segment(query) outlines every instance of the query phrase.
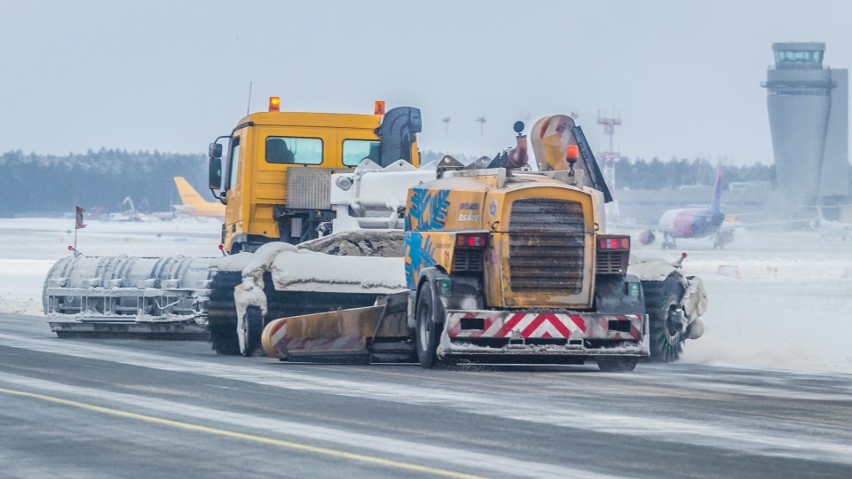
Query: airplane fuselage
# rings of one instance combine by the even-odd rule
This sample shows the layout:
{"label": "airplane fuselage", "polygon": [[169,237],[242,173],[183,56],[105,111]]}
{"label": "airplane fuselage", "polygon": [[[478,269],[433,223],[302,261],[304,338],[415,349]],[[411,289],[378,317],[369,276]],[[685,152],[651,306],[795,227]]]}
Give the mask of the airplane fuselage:
{"label": "airplane fuselage", "polygon": [[724,220],[725,216],[721,211],[710,208],[684,208],[680,209],[674,209],[665,211],[660,219],[659,224],[661,228],[668,231],[676,238],[703,238],[717,233]]}
{"label": "airplane fuselage", "polygon": [[224,208],[217,208],[215,204],[210,207],[203,205],[199,206],[191,205],[174,205],[175,210],[182,213],[195,216],[208,217],[223,219],[224,217]]}

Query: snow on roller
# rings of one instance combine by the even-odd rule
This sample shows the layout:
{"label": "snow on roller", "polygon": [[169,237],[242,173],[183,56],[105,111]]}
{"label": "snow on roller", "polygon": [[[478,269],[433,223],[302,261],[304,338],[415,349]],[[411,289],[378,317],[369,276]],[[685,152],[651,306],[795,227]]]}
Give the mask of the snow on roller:
{"label": "snow on roller", "polygon": [[681,272],[682,263],[686,258],[685,252],[680,259],[674,262],[661,259],[641,259],[632,257],[627,271],[640,277],[645,297],[646,312],[649,316],[650,332],[651,360],[662,362],[673,362],[678,360],[683,350],[683,343],[688,339],[699,339],[704,333],[703,321],[699,318],[707,311],[708,299],[701,279],[695,276],[684,276]]}
{"label": "snow on roller", "polygon": [[44,311],[51,329],[61,337],[79,334],[121,334],[196,337],[206,337],[206,312],[209,290],[209,268],[212,258],[191,258],[182,256],[154,258],[121,255],[109,257],[70,256],[59,260],[50,270],[45,281],[43,296]]}

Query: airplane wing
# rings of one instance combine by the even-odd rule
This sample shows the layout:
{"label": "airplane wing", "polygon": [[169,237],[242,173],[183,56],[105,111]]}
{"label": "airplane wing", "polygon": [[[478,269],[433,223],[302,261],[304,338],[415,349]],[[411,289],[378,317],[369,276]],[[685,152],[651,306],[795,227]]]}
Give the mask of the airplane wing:
{"label": "airplane wing", "polygon": [[628,234],[632,233],[639,234],[645,232],[649,232],[667,234],[674,234],[677,232],[672,228],[665,227],[658,224],[644,223],[611,223],[607,222],[607,233],[615,232]]}

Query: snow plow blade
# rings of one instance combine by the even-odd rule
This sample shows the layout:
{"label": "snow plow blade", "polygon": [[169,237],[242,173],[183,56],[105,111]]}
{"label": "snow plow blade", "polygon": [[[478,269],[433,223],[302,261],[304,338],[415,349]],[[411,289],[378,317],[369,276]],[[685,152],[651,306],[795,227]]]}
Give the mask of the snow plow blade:
{"label": "snow plow blade", "polygon": [[267,355],[283,360],[313,362],[357,364],[366,364],[370,362],[414,361],[413,347],[408,341],[408,331],[405,323],[406,305],[405,294],[381,298],[379,305],[276,319],[268,324],[262,334],[262,346]]}
{"label": "snow plow blade", "polygon": [[84,336],[89,337],[148,337],[160,339],[206,339],[206,307],[209,296],[209,264],[212,258],[191,258],[180,256],[155,258],[120,255],[107,257],[65,257],[53,265],[46,278],[43,293],[43,305],[46,318],[52,330],[60,337]]}

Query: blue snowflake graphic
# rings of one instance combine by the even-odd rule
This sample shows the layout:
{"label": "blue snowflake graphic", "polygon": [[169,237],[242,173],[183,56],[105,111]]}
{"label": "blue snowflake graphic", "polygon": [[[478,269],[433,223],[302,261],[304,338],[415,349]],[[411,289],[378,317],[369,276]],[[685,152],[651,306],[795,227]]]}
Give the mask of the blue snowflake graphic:
{"label": "blue snowflake graphic", "polygon": [[434,254],[435,256],[435,249],[430,237],[416,232],[405,232],[405,239],[408,246],[408,250],[405,260],[405,271],[407,284],[410,289],[415,289],[417,279],[421,270],[435,265]]}
{"label": "blue snowflake graphic", "polygon": [[411,205],[406,220],[406,231],[423,231],[438,230],[443,228],[446,222],[447,212],[449,205],[449,190],[437,190],[437,191],[420,188],[414,188],[411,200]]}
{"label": "blue snowflake graphic", "polygon": [[430,213],[429,230],[438,230],[443,228],[446,222],[447,212],[449,204],[449,200],[448,199],[450,192],[449,190],[439,190],[432,196],[430,206]]}

